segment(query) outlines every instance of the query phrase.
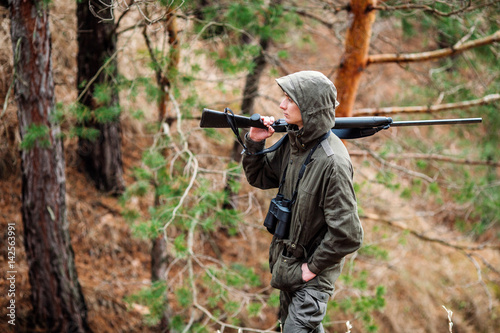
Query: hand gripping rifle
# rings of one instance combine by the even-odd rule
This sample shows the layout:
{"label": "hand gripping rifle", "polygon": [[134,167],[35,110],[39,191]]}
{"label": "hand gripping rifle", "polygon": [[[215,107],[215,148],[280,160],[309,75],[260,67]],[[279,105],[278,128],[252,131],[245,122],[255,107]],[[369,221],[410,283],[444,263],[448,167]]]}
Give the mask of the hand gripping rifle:
{"label": "hand gripping rifle", "polygon": [[[391,127],[414,126],[481,123],[483,118],[470,118],[448,119],[408,121],[393,121],[391,117],[374,116],[372,117],[336,117],[334,126],[331,131],[341,139],[354,139],[371,136],[384,129],[388,129]],[[236,115],[228,108],[223,112],[207,109],[203,110],[200,123],[200,127],[205,128],[231,128],[244,148],[246,148],[239,136],[238,128],[243,128],[254,127],[266,129],[267,127],[262,123],[260,114],[254,114],[250,117]],[[286,132],[287,122],[283,119],[278,119],[271,125],[276,132]],[[276,145],[281,145],[282,139],[272,147],[261,152],[266,153],[277,149]],[[271,150],[274,146],[276,149]]]}

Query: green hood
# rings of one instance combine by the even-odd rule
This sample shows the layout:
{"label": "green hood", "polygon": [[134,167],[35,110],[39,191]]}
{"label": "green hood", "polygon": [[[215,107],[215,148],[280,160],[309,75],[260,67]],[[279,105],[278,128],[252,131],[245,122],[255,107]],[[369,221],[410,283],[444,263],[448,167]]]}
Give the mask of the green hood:
{"label": "green hood", "polygon": [[303,123],[303,128],[300,137],[302,142],[306,144],[320,137],[333,127],[335,122],[335,109],[339,104],[336,99],[337,95],[337,91],[334,85],[326,76],[319,72],[313,71],[302,71],[276,79],[276,81],[283,91],[288,94],[297,105],[301,112]]}

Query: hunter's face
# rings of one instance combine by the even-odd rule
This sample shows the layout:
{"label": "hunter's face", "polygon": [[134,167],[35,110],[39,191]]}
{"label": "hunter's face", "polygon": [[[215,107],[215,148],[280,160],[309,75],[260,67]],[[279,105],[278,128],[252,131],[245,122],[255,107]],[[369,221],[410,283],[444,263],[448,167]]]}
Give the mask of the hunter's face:
{"label": "hunter's face", "polygon": [[299,108],[298,107],[290,97],[286,94],[283,100],[280,105],[280,107],[283,111],[284,116],[287,123],[296,125],[300,128],[299,129],[303,127],[303,125],[302,116]]}

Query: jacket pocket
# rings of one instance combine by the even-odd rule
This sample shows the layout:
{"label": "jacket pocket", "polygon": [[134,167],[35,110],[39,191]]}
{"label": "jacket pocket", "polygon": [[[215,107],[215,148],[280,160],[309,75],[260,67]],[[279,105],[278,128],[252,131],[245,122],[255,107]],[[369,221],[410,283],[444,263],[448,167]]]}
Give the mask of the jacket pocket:
{"label": "jacket pocket", "polygon": [[272,271],[271,286],[277,289],[288,292],[292,292],[297,290],[301,288],[305,283],[302,278],[302,273],[301,266],[303,262],[297,258],[285,256],[282,252],[274,265]]}

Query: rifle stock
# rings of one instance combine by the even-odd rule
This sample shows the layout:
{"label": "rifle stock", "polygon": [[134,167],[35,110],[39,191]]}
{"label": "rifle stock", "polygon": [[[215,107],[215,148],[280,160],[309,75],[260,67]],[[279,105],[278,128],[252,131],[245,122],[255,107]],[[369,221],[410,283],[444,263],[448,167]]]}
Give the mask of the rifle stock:
{"label": "rifle stock", "polygon": [[[407,121],[400,121],[394,122],[391,117],[374,116],[372,117],[336,117],[334,126],[331,131],[342,139],[354,139],[373,135],[383,129],[387,129],[393,126],[417,126],[478,123],[482,122],[482,118],[441,119],[435,120]],[[247,128],[251,127],[266,128],[263,124],[259,114],[254,114],[250,117],[230,114],[224,112],[207,109],[203,109],[202,115],[200,123],[200,127],[205,128],[232,128],[227,117],[231,117],[233,122],[237,128]],[[287,122],[283,119],[277,119],[272,126],[276,132],[286,132]]]}

